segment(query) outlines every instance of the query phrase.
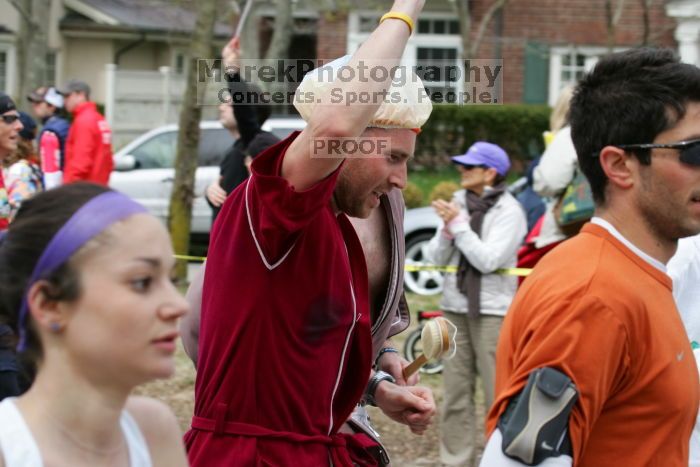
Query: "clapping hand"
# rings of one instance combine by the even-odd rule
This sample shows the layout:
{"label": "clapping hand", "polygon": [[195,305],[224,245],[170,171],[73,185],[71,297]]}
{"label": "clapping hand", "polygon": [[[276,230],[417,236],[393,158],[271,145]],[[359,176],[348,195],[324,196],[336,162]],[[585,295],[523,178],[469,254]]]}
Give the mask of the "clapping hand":
{"label": "clapping hand", "polygon": [[438,216],[442,219],[445,224],[447,224],[454,219],[458,215],[460,211],[460,207],[454,202],[448,202],[441,199],[436,199],[431,205],[435,210]]}

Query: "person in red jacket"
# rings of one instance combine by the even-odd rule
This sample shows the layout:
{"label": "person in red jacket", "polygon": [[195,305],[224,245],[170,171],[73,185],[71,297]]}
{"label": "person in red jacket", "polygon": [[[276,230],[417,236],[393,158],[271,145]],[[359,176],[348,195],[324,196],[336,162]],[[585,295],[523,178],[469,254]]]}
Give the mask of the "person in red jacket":
{"label": "person in red jacket", "polygon": [[95,103],[90,101],[90,88],[87,83],[77,80],[70,80],[65,86],[57,91],[64,96],[64,105],[67,111],[73,115],[73,121],[68,134],[65,157],[63,182],[87,181],[104,185],[108,184],[110,174],[113,168],[111,140],[111,130],[105,119],[98,111]]}

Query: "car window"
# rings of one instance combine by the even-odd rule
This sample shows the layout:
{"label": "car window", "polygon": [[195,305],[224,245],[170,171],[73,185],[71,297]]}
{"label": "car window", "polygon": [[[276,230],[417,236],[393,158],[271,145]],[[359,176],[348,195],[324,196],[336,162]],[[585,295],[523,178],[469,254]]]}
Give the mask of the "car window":
{"label": "car window", "polygon": [[285,139],[286,138],[293,132],[299,130],[299,128],[295,127],[278,127],[270,130],[271,133],[281,140]]}
{"label": "car window", "polygon": [[225,129],[206,129],[202,130],[200,136],[199,149],[198,166],[219,166],[225,155],[235,141],[231,134]]}
{"label": "car window", "polygon": [[136,159],[137,164],[137,168],[143,169],[166,168],[172,168],[174,163],[177,133],[173,131],[158,134],[151,138],[131,151],[131,155]]}

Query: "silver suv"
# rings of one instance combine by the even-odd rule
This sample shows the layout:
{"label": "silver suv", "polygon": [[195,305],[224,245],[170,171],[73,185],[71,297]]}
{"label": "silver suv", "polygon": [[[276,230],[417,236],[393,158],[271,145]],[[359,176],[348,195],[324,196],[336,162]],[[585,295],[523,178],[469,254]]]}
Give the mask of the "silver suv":
{"label": "silver suv", "polygon": [[[115,170],[110,177],[110,187],[124,193],[144,205],[151,213],[165,222],[167,218],[174,177],[174,165],[177,142],[178,125],[172,124],[159,127],[144,134],[125,146],[114,155]],[[208,234],[211,227],[212,210],[204,198],[206,187],[219,177],[219,164],[234,141],[230,133],[217,121],[202,121],[200,125],[201,133],[198,151],[198,166],[196,171],[191,230],[192,234]],[[305,122],[298,118],[270,118],[262,128],[273,133],[281,139],[286,138],[292,131],[304,129]]]}

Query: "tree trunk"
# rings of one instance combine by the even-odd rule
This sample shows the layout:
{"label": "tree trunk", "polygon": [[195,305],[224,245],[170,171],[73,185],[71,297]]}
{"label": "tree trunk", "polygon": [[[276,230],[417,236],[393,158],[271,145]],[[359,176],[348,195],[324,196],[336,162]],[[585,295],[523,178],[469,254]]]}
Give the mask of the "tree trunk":
{"label": "tree trunk", "polygon": [[[178,254],[187,254],[189,249],[190,231],[194,193],[195,174],[197,166],[198,150],[200,134],[199,124],[201,117],[201,107],[197,102],[203,98],[205,85],[197,83],[197,60],[210,58],[213,30],[216,17],[216,0],[198,0],[197,5],[197,20],[189,52],[190,64],[187,75],[186,88],[180,113],[178,138],[175,162],[175,178],[169,206],[169,227],[174,251]],[[186,278],[187,266],[186,261],[178,261],[177,274],[180,279]]]}
{"label": "tree trunk", "polygon": [[20,21],[17,40],[18,76],[19,88],[18,105],[26,111],[28,106],[24,97],[39,86],[46,84],[46,58],[48,50],[48,40],[49,18],[51,6],[51,0],[12,0],[12,4],[20,14]]}
{"label": "tree trunk", "polygon": [[650,13],[651,5],[653,0],[640,0],[642,6],[643,12],[642,17],[643,27],[642,46],[648,46],[650,43],[650,33],[651,35],[650,26]]}
{"label": "tree trunk", "polygon": [[469,0],[456,0],[455,4],[460,25],[460,29],[462,50],[462,58],[465,60],[471,57],[472,44],[471,43],[471,23],[472,21],[469,9]]}

